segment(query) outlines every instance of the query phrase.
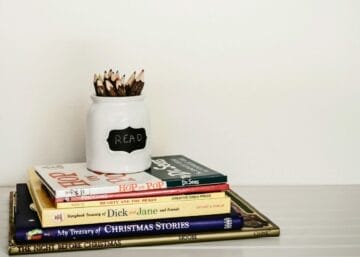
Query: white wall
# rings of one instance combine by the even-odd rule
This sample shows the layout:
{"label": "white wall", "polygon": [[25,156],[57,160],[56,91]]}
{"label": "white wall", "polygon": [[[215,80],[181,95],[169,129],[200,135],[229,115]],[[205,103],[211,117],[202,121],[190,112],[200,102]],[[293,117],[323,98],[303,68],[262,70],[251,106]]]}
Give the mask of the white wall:
{"label": "white wall", "polygon": [[98,1],[0,0],[0,132],[1,184],[7,185],[26,180],[26,168],[34,164],[85,161],[84,122],[92,91],[92,74],[112,67],[128,74],[135,69],[146,68],[146,93],[152,117],[153,155],[182,153],[228,174],[232,184],[323,184],[360,183],[360,1],[197,1],[193,0],[161,1]]}

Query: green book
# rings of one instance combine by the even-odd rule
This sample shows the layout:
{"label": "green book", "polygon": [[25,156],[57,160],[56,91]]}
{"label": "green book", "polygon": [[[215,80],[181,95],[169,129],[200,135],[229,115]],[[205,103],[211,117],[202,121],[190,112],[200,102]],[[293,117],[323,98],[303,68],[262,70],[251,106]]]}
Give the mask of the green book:
{"label": "green book", "polygon": [[151,169],[146,172],[166,182],[167,187],[177,187],[199,185],[219,183],[227,183],[227,176],[219,172],[209,168],[193,160],[182,155],[169,155],[171,156],[153,157],[152,160],[152,165]]}
{"label": "green book", "polygon": [[280,232],[280,228],[270,220],[258,211],[250,204],[230,189],[227,193],[232,198],[232,206],[244,217],[244,227],[241,229],[228,230],[213,232],[212,231],[186,234],[171,234],[155,235],[137,236],[106,239],[79,240],[58,242],[38,243],[31,243],[19,244],[14,241],[14,211],[16,207],[16,196],[14,192],[10,192],[9,239],[8,251],[10,255],[21,254],[57,252],[67,251],[86,250],[123,247],[140,246],[147,246],[165,244],[186,243],[223,240],[279,236]]}

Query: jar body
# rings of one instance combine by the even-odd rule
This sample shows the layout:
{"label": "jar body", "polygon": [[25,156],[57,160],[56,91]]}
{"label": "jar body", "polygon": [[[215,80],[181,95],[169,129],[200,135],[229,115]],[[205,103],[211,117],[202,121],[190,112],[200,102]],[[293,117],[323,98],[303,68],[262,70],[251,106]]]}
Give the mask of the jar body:
{"label": "jar body", "polygon": [[117,97],[104,97],[92,96],[93,102],[88,110],[86,130],[86,152],[87,168],[93,171],[109,173],[132,173],[146,170],[151,167],[150,132],[150,125],[149,116],[144,101],[144,96]]}

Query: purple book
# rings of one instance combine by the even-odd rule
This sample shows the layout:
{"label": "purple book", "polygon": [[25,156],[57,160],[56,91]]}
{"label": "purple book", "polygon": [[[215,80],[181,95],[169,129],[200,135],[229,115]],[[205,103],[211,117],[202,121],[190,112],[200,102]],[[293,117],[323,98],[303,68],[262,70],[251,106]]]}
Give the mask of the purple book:
{"label": "purple book", "polygon": [[17,243],[35,242],[36,241],[40,242],[61,241],[83,239],[97,239],[128,236],[134,236],[154,234],[187,233],[192,232],[213,231],[237,229],[241,229],[243,225],[243,217],[233,209],[231,214],[196,217],[187,217],[168,219],[151,220],[138,222],[126,222],[110,223],[63,227],[53,228],[42,228],[36,213],[30,207],[32,200],[26,184],[17,184],[16,189],[15,233],[15,239]]}

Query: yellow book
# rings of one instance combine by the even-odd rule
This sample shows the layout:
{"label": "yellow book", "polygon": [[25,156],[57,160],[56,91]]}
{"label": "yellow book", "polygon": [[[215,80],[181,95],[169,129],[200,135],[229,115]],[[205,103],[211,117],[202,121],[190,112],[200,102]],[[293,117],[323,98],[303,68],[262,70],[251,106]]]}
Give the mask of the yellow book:
{"label": "yellow book", "polygon": [[48,195],[43,187],[39,178],[32,169],[29,173],[29,189],[37,210],[39,218],[43,227],[55,227],[113,222],[134,221],[153,219],[176,218],[176,217],[193,216],[210,215],[230,213],[230,198],[224,194],[214,198],[206,198],[198,197],[195,199],[179,197],[174,197],[171,201],[151,203],[153,202],[133,204],[123,204],[116,206],[108,206],[86,207],[74,208],[58,209]]}

